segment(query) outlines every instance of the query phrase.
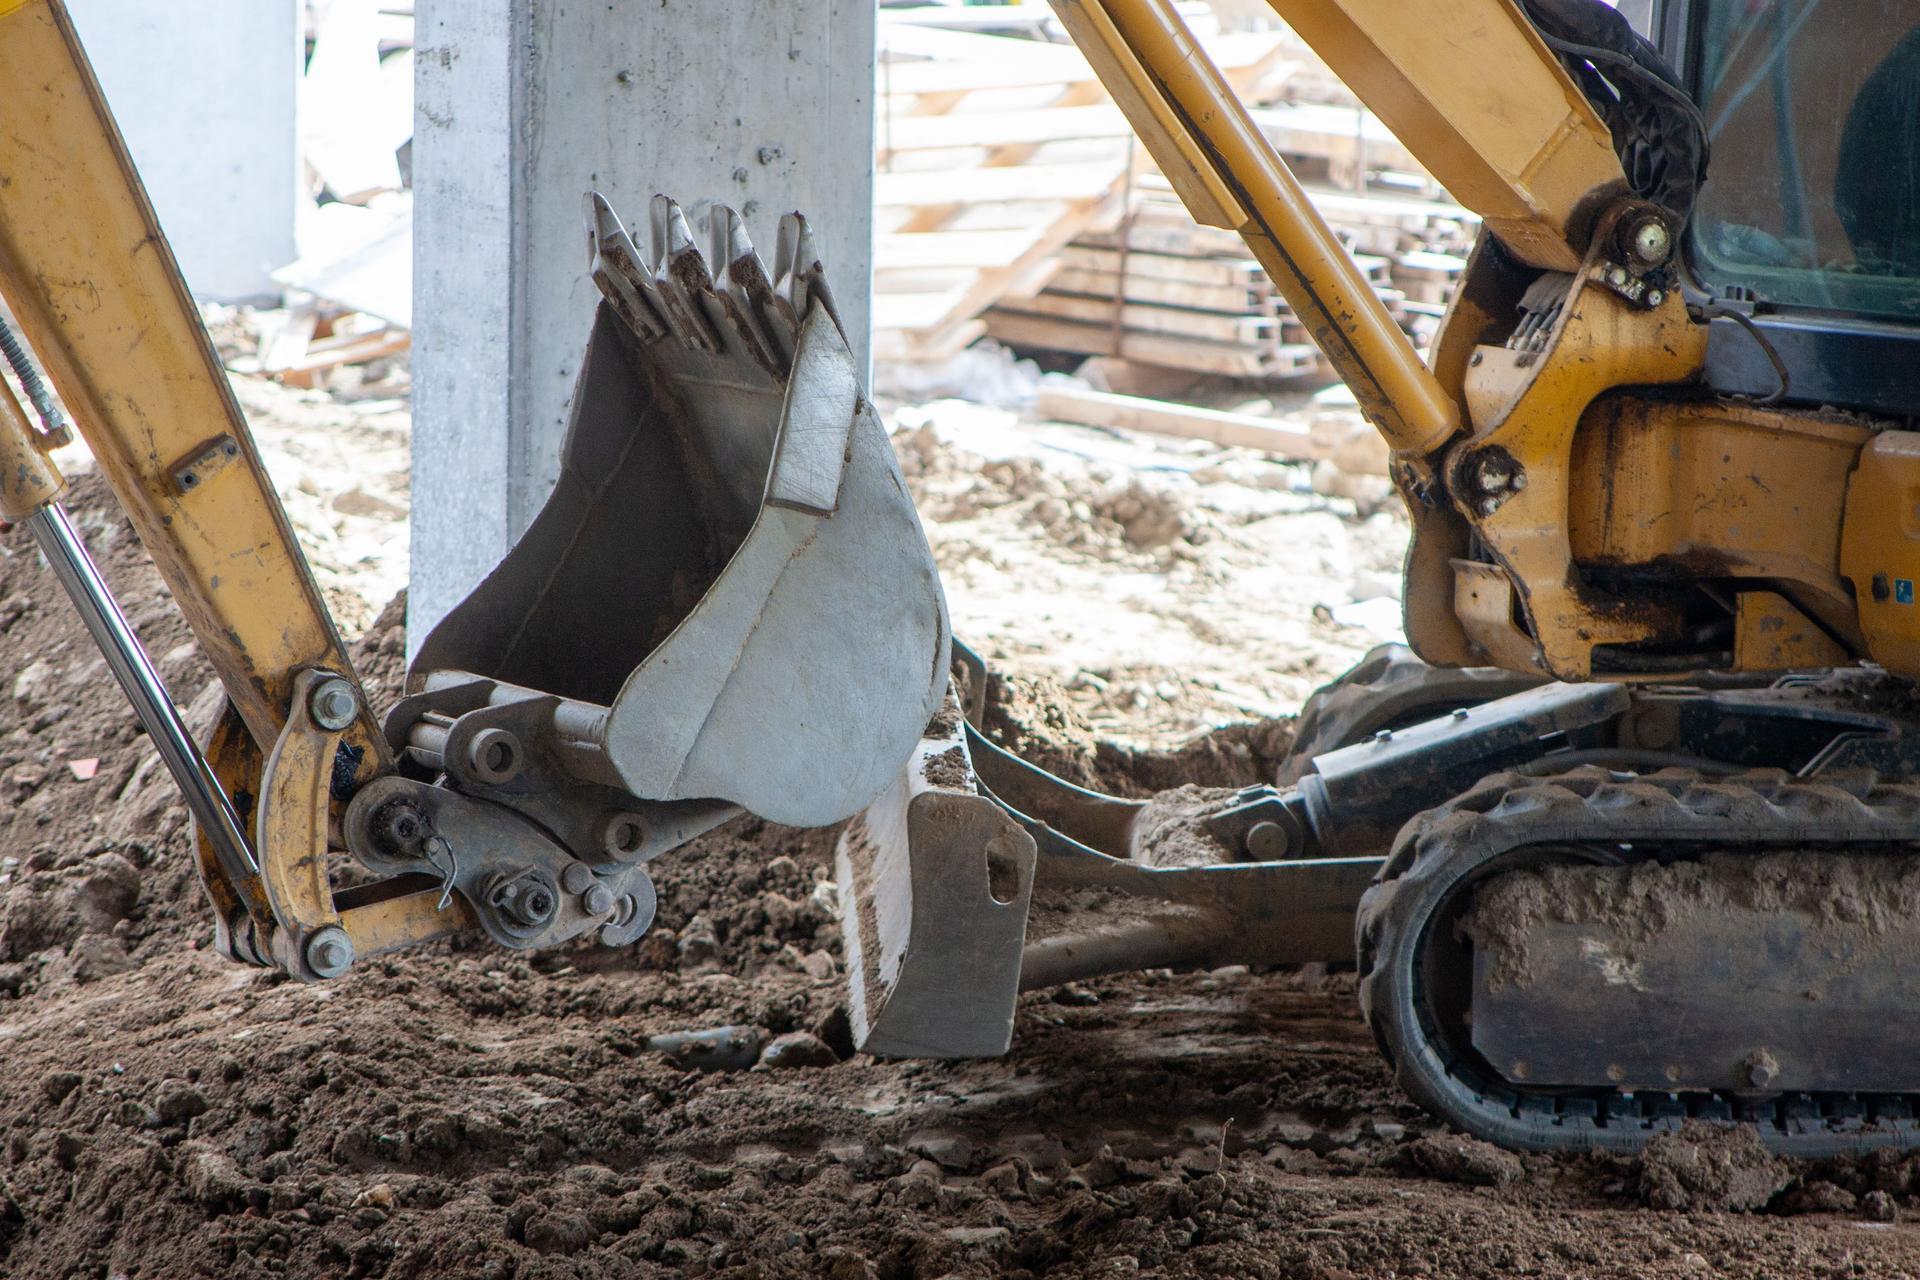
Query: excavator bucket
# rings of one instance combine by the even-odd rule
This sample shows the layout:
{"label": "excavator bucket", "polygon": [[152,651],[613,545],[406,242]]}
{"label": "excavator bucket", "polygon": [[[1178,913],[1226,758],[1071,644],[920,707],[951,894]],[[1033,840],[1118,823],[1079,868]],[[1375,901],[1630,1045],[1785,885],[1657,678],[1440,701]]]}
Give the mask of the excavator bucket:
{"label": "excavator bucket", "polygon": [[657,196],[651,211],[652,253],[644,258],[601,196],[585,199],[592,274],[602,296],[574,399],[559,482],[537,518],[495,571],[425,637],[409,674],[409,694],[388,720],[388,738],[415,763],[451,775],[462,791],[503,801],[533,817],[589,862],[639,863],[743,809],[784,825],[829,825],[859,811],[893,778],[939,707],[946,685],[949,625],[935,566],[884,428],[867,398],[803,219],[784,218],[773,270],[763,265],[732,209],[712,207],[710,253],[703,253],[680,206]]}

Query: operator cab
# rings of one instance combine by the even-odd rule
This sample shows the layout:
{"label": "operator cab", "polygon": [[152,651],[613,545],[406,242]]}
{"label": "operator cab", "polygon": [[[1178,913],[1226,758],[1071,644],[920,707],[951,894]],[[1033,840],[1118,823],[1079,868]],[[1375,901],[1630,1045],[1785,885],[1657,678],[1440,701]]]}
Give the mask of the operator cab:
{"label": "operator cab", "polygon": [[[1706,375],[1714,390],[1914,419],[1912,370],[1920,353],[1920,0],[1664,0],[1651,16],[1663,52],[1681,72],[1704,117],[1713,155],[1684,243],[1689,294],[1752,318],[1754,333],[1728,317],[1713,320]],[[1787,387],[1763,345],[1763,337],[1785,366]]]}

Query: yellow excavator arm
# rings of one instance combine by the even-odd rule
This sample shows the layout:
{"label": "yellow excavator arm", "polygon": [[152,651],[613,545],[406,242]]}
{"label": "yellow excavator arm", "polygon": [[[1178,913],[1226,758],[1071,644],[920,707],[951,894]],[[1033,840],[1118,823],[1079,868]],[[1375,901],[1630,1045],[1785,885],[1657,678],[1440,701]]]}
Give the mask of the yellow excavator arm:
{"label": "yellow excavator arm", "polygon": [[1512,0],[1272,0],[1277,10],[1457,199],[1483,217],[1483,232],[1429,358],[1423,363],[1368,289],[1279,157],[1208,61],[1169,0],[1055,0],[1056,9],[1196,219],[1239,231],[1390,445],[1415,528],[1405,590],[1407,635],[1423,658],[1451,665],[1491,664],[1562,679],[1666,679],[1697,671],[1761,672],[1871,660],[1899,672],[1920,672],[1920,625],[1885,590],[1910,542],[1895,498],[1916,480],[1909,434],[1850,415],[1712,396],[1696,388],[1706,359],[1709,310],[1690,309],[1675,264],[1688,212],[1631,190],[1611,132],[1566,64],[1612,70],[1622,55],[1550,33]]}

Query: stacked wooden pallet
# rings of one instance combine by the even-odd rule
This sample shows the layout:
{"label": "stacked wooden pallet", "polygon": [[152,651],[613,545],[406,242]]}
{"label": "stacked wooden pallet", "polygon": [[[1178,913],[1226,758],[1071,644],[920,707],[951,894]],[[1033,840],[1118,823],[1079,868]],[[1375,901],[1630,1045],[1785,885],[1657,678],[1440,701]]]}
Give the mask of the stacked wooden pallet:
{"label": "stacked wooden pallet", "polygon": [[[989,334],[1011,346],[1117,357],[1197,372],[1266,379],[1323,376],[1328,373],[1307,330],[1235,233],[1196,224],[1167,192],[1147,190],[1138,194],[1127,214],[1081,233],[1057,255],[1058,269],[1042,287],[1024,296],[1007,296],[986,316]],[[1450,205],[1338,195],[1322,213],[1357,218],[1353,226],[1335,222],[1362,273],[1393,317],[1419,342],[1451,285],[1445,268],[1463,260],[1424,246],[1452,246],[1469,233],[1470,216]]]}
{"label": "stacked wooden pallet", "polygon": [[[1257,378],[1299,377],[1324,371],[1305,330],[1232,232],[1195,225],[1139,147],[1083,57],[1072,45],[935,28],[902,19],[882,21],[874,298],[875,356],[887,360],[945,358],[987,332],[1013,346],[1125,357],[1189,370]],[[1288,32],[1256,31],[1204,36],[1203,43],[1276,148],[1304,180],[1393,315],[1421,342],[1436,325],[1478,223],[1469,213],[1449,204],[1407,151]]]}
{"label": "stacked wooden pallet", "polygon": [[[981,314],[1003,295],[1034,292],[1055,268],[1055,254],[1092,223],[1118,212],[1136,150],[1126,121],[1074,46],[928,27],[902,19],[881,24],[874,297],[875,356],[882,359],[940,359],[960,349],[985,332]],[[1238,91],[1257,100],[1271,100],[1291,65],[1282,46],[1269,36],[1254,33],[1207,38],[1206,46]]]}

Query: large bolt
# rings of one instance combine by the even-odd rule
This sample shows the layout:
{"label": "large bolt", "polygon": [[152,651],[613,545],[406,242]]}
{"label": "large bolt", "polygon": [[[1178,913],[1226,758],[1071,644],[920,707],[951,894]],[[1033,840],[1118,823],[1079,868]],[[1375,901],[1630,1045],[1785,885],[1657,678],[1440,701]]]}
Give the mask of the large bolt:
{"label": "large bolt", "polygon": [[308,966],[319,978],[328,979],[340,977],[348,970],[354,960],[354,949],[350,938],[340,926],[326,926],[315,932],[309,939],[305,948],[305,958]]}
{"label": "large bolt", "polygon": [[1639,226],[1634,233],[1631,246],[1634,257],[1641,263],[1649,267],[1657,266],[1666,261],[1672,250],[1672,237],[1664,223],[1655,218],[1650,218]]}
{"label": "large bolt", "polygon": [[1771,1053],[1764,1049],[1757,1049],[1750,1054],[1745,1062],[1746,1074],[1749,1083],[1756,1088],[1768,1088],[1779,1077],[1780,1067],[1778,1062]]}
{"label": "large bolt", "polygon": [[558,899],[551,883],[528,875],[496,882],[488,897],[489,903],[513,924],[527,928],[540,928],[552,919],[558,907]]}
{"label": "large bolt", "polygon": [[339,676],[329,676],[316,683],[309,695],[309,714],[316,724],[327,731],[341,731],[352,725],[359,712],[359,698],[351,682]]}
{"label": "large bolt", "polygon": [[599,916],[609,913],[615,905],[615,898],[611,890],[603,883],[595,883],[589,887],[582,896],[582,906],[589,915]]}

